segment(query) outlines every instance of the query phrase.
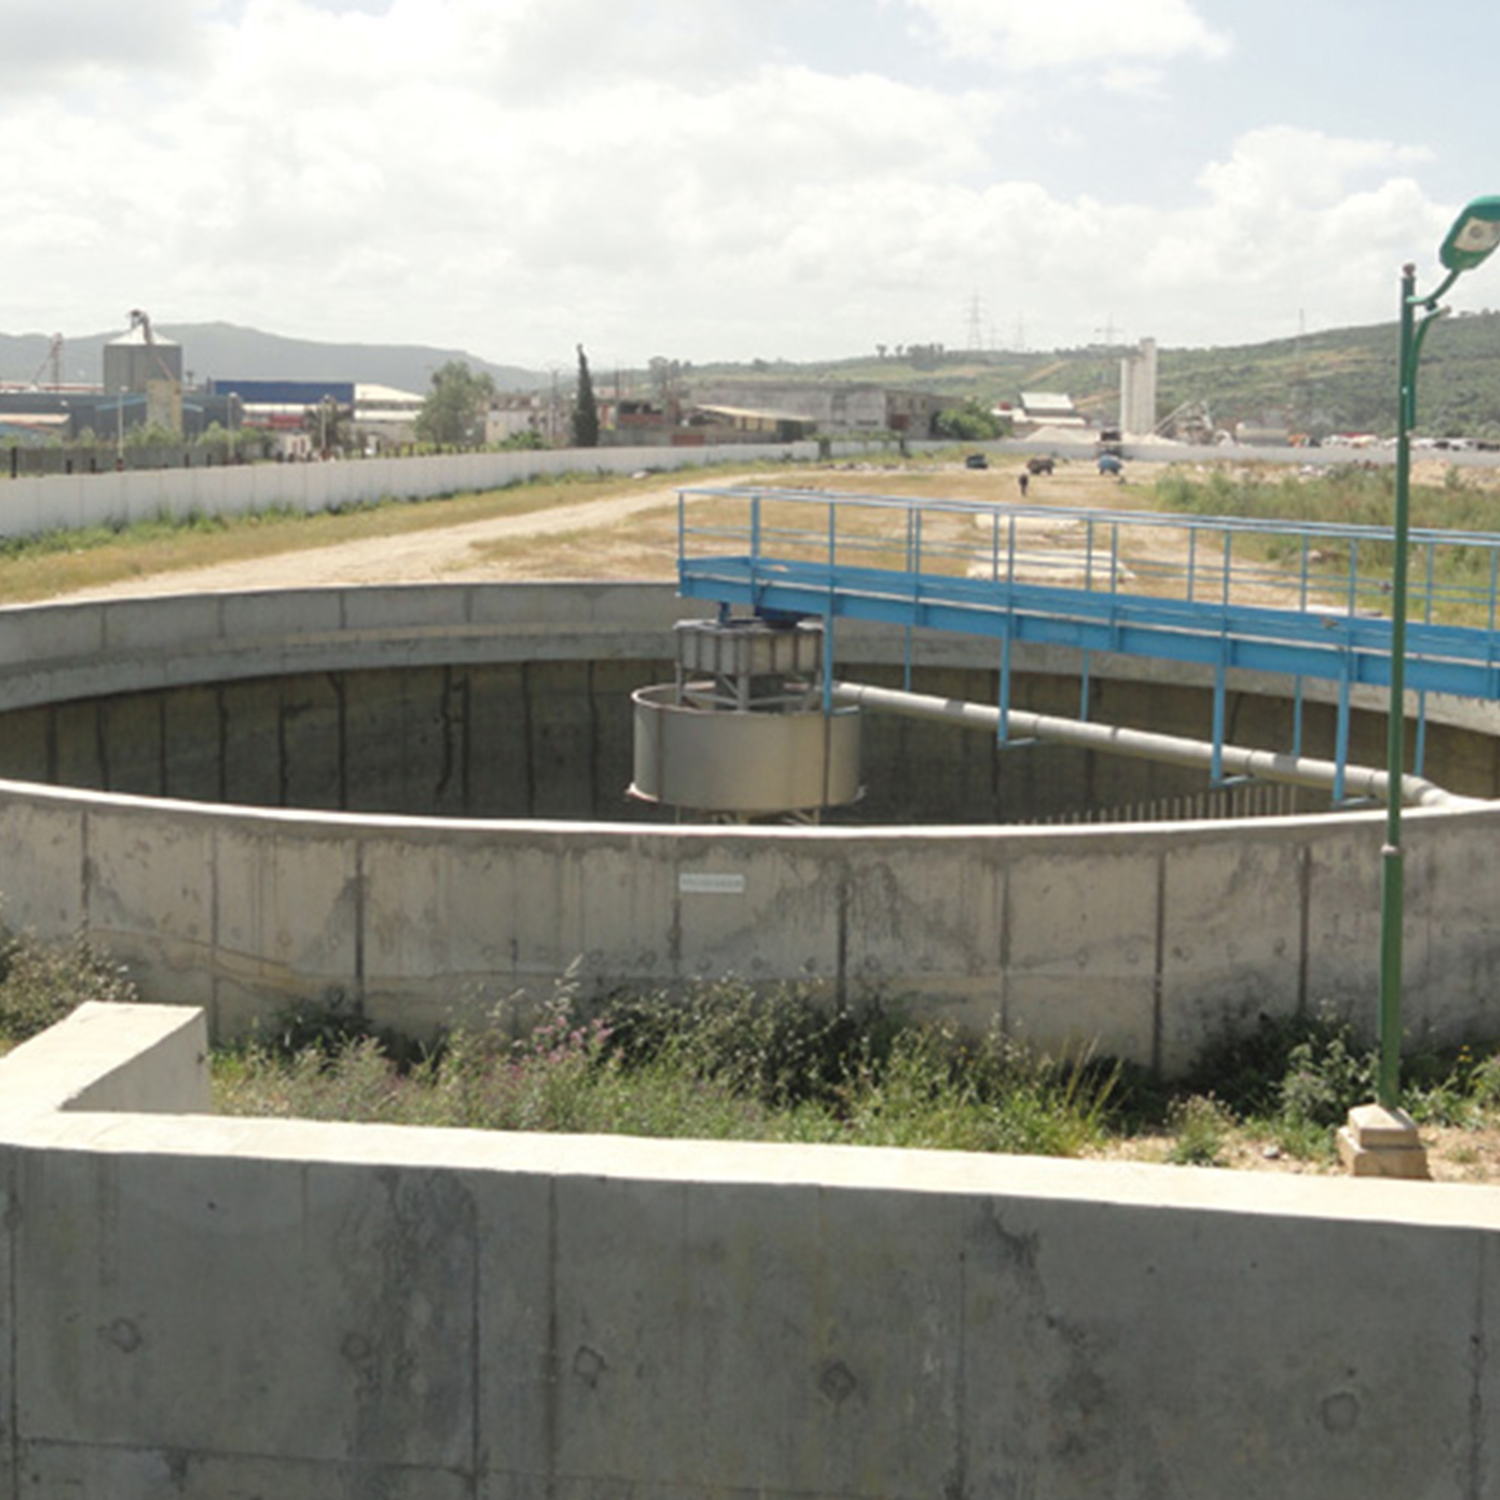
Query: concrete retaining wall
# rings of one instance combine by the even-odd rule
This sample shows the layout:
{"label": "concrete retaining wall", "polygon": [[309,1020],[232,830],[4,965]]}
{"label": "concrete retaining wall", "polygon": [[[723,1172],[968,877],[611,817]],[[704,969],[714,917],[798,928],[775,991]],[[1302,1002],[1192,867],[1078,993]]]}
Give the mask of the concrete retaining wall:
{"label": "concrete retaining wall", "polygon": [[[9,921],[54,936],[84,928],[131,969],[147,999],[206,1005],[216,1034],[231,1035],[284,1002],[338,1000],[407,1029],[434,1027],[523,987],[542,995],[575,960],[586,993],[736,974],[758,982],[818,979],[846,997],[903,995],[981,1028],[995,1021],[1047,1045],[1087,1043],[1171,1071],[1229,1019],[1328,1003],[1374,1013],[1381,814],[1046,831],[989,827],[749,829],[588,822],[468,821],[239,808],[0,782],[0,884]],[[463,587],[145,600],[0,612],[0,706],[247,675],[485,660],[519,651],[561,660],[583,640],[612,635],[622,652],[644,656],[682,609],[666,590],[604,585],[566,590]],[[1499,808],[1408,817],[1407,1023],[1437,1037],[1500,1030],[1500,951],[1492,921],[1500,855]]]}
{"label": "concrete retaining wall", "polygon": [[[92,1006],[0,1065],[0,1500],[65,1496],[420,1500],[758,1500],[1048,1497],[1052,1500],[1362,1500],[1377,1493],[1472,1500],[1495,1492],[1500,1195],[1495,1190],[927,1153],[506,1135],[211,1118],[201,1112],[202,1021],[185,1011]],[[160,1106],[190,1117],[98,1112],[122,1107],[93,1089],[103,1074],[125,1095],[134,1051],[144,1053]]]}
{"label": "concrete retaining wall", "polygon": [[[481,1011],[520,987],[542,996],[575,960],[585,994],[734,974],[760,981],[823,980],[844,996],[908,996],[981,1029],[994,1021],[1046,1045],[1095,1043],[1105,1051],[1173,1071],[1228,1021],[1322,1004],[1374,1009],[1380,817],[1066,831],[708,829],[402,820],[257,812],[0,785],[0,865],[11,920],[56,935],[80,926],[130,967],[147,999],[207,1005],[218,1036],[241,1033],[278,1005],[300,1000],[356,1003],[378,1021],[420,1031]],[[1500,970],[1491,892],[1500,887],[1500,812],[1412,815],[1408,825],[1407,1025],[1440,1038],[1497,1030]]]}

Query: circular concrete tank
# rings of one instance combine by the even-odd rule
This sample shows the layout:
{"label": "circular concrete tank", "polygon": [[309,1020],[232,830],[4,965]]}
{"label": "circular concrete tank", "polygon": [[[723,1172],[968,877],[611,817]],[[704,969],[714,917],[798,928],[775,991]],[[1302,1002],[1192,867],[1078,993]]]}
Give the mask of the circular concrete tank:
{"label": "circular concrete tank", "polygon": [[[665,675],[672,624],[691,611],[666,588],[634,585],[458,585],[175,597],[0,610],[0,787],[0,890],[9,922],[52,936],[84,929],[129,967],[147,998],[205,1004],[220,1035],[240,1032],[286,1001],[335,1000],[411,1030],[439,1026],[522,988],[541,994],[572,964],[588,992],[736,973],[758,982],[816,979],[844,996],[898,995],[980,1027],[996,1022],[1046,1045],[1079,1042],[1171,1070],[1232,1017],[1331,1002],[1374,1013],[1381,820],[1379,812],[1047,828],[1015,824],[1093,809],[1165,817],[1195,790],[1182,772],[1049,747],[1009,747],[935,726],[871,719],[865,734],[866,802],[838,826],[799,828],[672,825],[630,800],[630,692]],[[1440,1034],[1488,1028],[1500,952],[1490,933],[1500,811],[1487,808],[1408,815],[1408,1022]],[[1204,689],[1171,672],[1094,659],[1092,717],[1202,734]],[[1427,774],[1452,790],[1491,798],[1500,787],[1493,709],[1430,704]],[[995,673],[982,643],[933,637],[915,643],[914,686],[993,701]],[[1018,655],[1015,706],[1077,714],[1077,666],[1061,654]],[[839,626],[839,674],[899,685],[905,673],[903,637]],[[1234,683],[1231,740],[1285,745],[1291,710],[1269,683]],[[1355,719],[1353,758],[1378,761],[1382,727],[1377,714]],[[1331,733],[1332,708],[1319,704],[1307,719],[1308,753]]]}

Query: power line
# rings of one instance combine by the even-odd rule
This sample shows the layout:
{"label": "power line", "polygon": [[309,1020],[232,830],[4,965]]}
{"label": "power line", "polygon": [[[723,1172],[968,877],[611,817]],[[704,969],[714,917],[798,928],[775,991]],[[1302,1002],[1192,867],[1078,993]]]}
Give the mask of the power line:
{"label": "power line", "polygon": [[983,349],[984,311],[980,295],[976,292],[972,293],[969,301],[967,315],[967,348],[972,351],[979,351]]}

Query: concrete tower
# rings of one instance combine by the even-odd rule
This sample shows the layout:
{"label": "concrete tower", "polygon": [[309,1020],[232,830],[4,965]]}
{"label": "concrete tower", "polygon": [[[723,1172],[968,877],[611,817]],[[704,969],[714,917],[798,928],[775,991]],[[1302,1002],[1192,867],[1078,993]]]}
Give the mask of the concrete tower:
{"label": "concrete tower", "polygon": [[1156,428],[1157,386],[1157,348],[1155,339],[1145,338],[1140,341],[1138,351],[1126,356],[1121,363],[1120,390],[1120,427],[1123,436],[1138,438],[1149,437]]}

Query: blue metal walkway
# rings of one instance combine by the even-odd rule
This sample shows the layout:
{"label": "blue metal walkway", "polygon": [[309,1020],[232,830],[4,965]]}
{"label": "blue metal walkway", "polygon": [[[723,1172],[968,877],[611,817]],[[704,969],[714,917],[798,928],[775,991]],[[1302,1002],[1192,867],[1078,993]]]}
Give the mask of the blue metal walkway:
{"label": "blue metal walkway", "polygon": [[[679,590],[682,595],[765,611],[824,616],[855,618],[993,637],[1001,643],[1001,708],[1008,705],[1010,645],[1019,642],[1070,646],[1087,654],[1108,652],[1198,664],[1213,669],[1216,683],[1215,745],[1222,745],[1224,678],[1232,668],[1275,673],[1300,684],[1304,678],[1331,681],[1339,686],[1338,763],[1345,764],[1350,689],[1357,684],[1388,686],[1390,532],[1379,528],[1018,506],[778,489],[686,488],[679,495]],[[1426,693],[1500,700],[1500,634],[1496,630],[1500,577],[1500,534],[1412,531],[1406,680],[1422,721]]]}

